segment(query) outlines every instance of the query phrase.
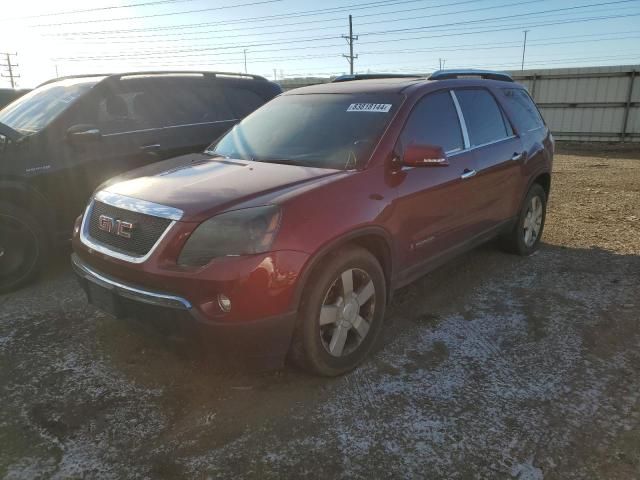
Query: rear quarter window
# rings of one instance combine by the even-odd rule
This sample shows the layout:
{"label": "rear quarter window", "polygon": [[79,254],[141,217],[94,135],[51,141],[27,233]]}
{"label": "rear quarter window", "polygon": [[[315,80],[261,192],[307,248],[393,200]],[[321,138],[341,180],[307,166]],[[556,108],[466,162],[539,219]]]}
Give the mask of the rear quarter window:
{"label": "rear quarter window", "polygon": [[537,129],[543,127],[544,123],[540,114],[532,99],[526,91],[522,89],[502,89],[503,96],[503,100],[511,115],[512,119],[516,126],[521,131],[528,131]]}

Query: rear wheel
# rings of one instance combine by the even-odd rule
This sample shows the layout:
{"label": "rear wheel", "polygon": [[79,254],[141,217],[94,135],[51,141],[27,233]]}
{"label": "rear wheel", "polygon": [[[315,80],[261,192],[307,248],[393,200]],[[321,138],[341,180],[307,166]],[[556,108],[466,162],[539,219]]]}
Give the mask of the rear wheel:
{"label": "rear wheel", "polygon": [[0,293],[7,292],[18,288],[34,278],[39,272],[42,266],[47,249],[47,241],[45,233],[36,219],[27,212],[10,204],[0,203]]}
{"label": "rear wheel", "polygon": [[299,321],[294,337],[291,353],[293,359],[298,365],[319,375],[334,376],[351,370],[361,363],[373,346],[382,326],[386,301],[386,284],[383,271],[377,259],[368,251],[359,247],[348,247],[338,252],[325,263],[310,279],[304,293]]}
{"label": "rear wheel", "polygon": [[525,200],[515,226],[511,232],[503,238],[503,243],[506,249],[510,252],[525,256],[534,253],[538,248],[543,231],[546,214],[546,201],[547,197],[544,188],[538,184],[534,184],[530,189]]}

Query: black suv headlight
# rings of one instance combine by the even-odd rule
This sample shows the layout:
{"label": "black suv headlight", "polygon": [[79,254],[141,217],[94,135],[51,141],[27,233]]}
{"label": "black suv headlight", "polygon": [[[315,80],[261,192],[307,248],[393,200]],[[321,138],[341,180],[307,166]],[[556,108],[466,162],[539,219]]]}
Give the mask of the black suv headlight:
{"label": "black suv headlight", "polygon": [[270,205],[237,210],[223,213],[201,223],[190,236],[183,248],[178,259],[178,264],[186,266],[203,266],[210,262],[213,258],[227,256],[235,256],[262,253],[268,251],[273,243],[279,227],[281,214],[278,206]]}

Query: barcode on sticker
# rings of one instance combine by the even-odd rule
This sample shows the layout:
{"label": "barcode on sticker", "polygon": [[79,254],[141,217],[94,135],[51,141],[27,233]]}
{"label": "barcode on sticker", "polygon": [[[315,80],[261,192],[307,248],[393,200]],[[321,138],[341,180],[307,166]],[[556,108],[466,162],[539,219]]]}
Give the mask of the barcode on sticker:
{"label": "barcode on sticker", "polygon": [[355,103],[349,105],[346,112],[370,112],[387,113],[392,108],[392,104],[366,103]]}

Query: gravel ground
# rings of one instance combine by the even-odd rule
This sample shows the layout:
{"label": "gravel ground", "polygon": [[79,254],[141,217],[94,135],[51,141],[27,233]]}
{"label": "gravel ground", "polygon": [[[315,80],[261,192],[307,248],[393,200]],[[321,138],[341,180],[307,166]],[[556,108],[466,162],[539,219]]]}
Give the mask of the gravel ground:
{"label": "gravel ground", "polygon": [[40,283],[0,299],[0,476],[12,479],[55,478],[216,478],[221,477],[278,478],[306,476],[326,478],[517,478],[523,480],[585,478],[640,479],[640,151],[616,148],[564,146],[556,159],[548,221],[540,253],[528,259],[503,254],[492,244],[480,247],[397,293],[388,311],[387,324],[377,352],[362,368],[339,379],[312,378],[290,368],[270,373],[236,365],[235,360],[184,337],[164,335],[137,322],[115,320],[88,307],[67,266],[67,253],[63,253]]}

